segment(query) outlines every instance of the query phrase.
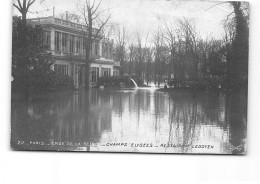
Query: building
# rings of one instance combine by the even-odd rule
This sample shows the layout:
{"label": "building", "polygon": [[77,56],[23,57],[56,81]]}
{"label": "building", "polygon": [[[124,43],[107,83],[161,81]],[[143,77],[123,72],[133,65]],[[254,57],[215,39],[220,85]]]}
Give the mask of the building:
{"label": "building", "polygon": [[[80,88],[85,86],[85,45],[83,44],[84,36],[84,31],[87,27],[80,24],[74,23],[67,20],[64,20],[50,16],[41,18],[29,19],[30,23],[43,25],[44,30],[43,43],[49,51],[54,55],[55,63],[53,67],[54,71],[62,75],[67,75],[72,77],[76,88]],[[98,78],[104,76],[115,76],[119,75],[119,70],[120,64],[114,61],[113,56],[113,41],[103,37],[102,35],[98,35],[98,38],[94,42],[92,46],[91,57],[92,60],[91,65],[91,79],[92,83],[97,82]],[[95,34],[97,30],[93,28],[93,34]]]}

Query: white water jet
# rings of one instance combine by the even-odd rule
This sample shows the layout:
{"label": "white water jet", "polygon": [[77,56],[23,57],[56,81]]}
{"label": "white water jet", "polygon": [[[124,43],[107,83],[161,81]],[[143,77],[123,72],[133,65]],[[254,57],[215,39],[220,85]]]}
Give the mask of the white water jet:
{"label": "white water jet", "polygon": [[130,79],[134,84],[136,89],[137,87],[138,89],[138,86],[136,82],[131,78]]}

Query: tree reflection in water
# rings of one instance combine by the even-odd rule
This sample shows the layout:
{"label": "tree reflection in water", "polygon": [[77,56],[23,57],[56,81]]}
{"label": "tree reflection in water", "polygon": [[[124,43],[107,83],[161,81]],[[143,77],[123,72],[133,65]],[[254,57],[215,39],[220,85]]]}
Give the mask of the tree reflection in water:
{"label": "tree reflection in water", "polygon": [[[80,91],[73,93],[67,93],[56,95],[49,97],[42,97],[34,98],[27,102],[14,100],[12,102],[12,145],[13,149],[42,150],[100,151],[151,152],[190,153],[206,153],[239,154],[245,152],[247,99],[245,94],[237,93],[232,95],[219,92],[199,92],[194,96],[192,92],[182,90],[178,90],[168,93],[147,89],[128,90],[100,89],[93,89],[89,91]],[[193,148],[197,145],[213,145],[214,149],[205,149]],[[128,146],[106,146],[107,143],[128,143]],[[143,143],[152,144],[152,147],[139,147]],[[50,144],[54,142],[65,142],[65,145]],[[22,145],[17,144],[18,141],[23,141],[27,143]],[[90,145],[85,143],[96,143],[97,146]],[[45,145],[38,145],[41,141]]]}

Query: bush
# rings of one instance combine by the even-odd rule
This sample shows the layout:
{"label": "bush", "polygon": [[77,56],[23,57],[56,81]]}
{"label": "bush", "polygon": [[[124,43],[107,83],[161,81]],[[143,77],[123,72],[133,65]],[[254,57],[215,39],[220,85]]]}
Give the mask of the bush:
{"label": "bush", "polygon": [[14,80],[12,83],[12,92],[21,93],[21,94],[32,93],[40,93],[55,92],[59,91],[66,90],[74,89],[73,79],[71,77],[67,76],[58,75],[54,72],[48,73],[44,73],[46,74],[35,72],[30,72],[27,77],[26,74],[22,72],[21,73],[15,76],[14,75]]}
{"label": "bush", "polygon": [[74,84],[73,80],[70,76],[66,76],[54,74],[54,75],[51,87],[52,87],[51,91],[55,91],[66,90],[74,89]]}
{"label": "bush", "polygon": [[68,76],[60,76],[56,74],[52,69],[54,63],[54,59],[51,53],[47,51],[45,46],[42,44],[43,32],[43,28],[40,26],[34,26],[29,24],[25,24],[20,20],[16,20],[18,21],[14,21],[14,25],[12,44],[12,76],[14,77],[14,81],[12,83],[12,90],[17,93],[27,96],[31,93],[41,93],[72,89],[74,88],[73,84],[73,80]]}
{"label": "bush", "polygon": [[218,86],[224,87],[224,80],[220,78],[216,78],[217,77],[213,78],[203,79],[194,80],[190,79],[182,80],[172,80],[168,81],[168,85],[172,87],[179,88],[192,88],[203,89],[210,88],[215,89],[220,87]]}

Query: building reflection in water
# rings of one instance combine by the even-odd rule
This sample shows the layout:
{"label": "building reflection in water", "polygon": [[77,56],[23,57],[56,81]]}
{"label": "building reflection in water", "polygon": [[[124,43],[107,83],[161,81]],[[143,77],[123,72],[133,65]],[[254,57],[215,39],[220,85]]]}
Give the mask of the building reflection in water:
{"label": "building reflection in water", "polygon": [[[75,150],[98,151],[151,152],[188,153],[217,153],[228,154],[235,153],[239,154],[245,152],[247,102],[246,95],[236,94],[231,95],[218,92],[201,92],[195,95],[187,91],[177,91],[170,93],[161,92],[150,89],[126,90],[93,89],[89,91],[80,91],[73,93],[66,93],[51,97],[33,99],[28,102],[18,102],[13,100],[12,105],[12,147],[16,149],[43,150]],[[212,149],[199,148],[195,145],[213,145]],[[65,142],[72,145],[61,145],[49,144],[52,142]],[[27,144],[21,145],[16,145],[19,140],[24,140]],[[127,143],[127,146],[117,146],[112,144],[115,143]],[[93,143],[98,145],[87,145],[85,143]],[[36,144],[43,141],[44,145]],[[146,143],[145,147],[141,146]]]}

